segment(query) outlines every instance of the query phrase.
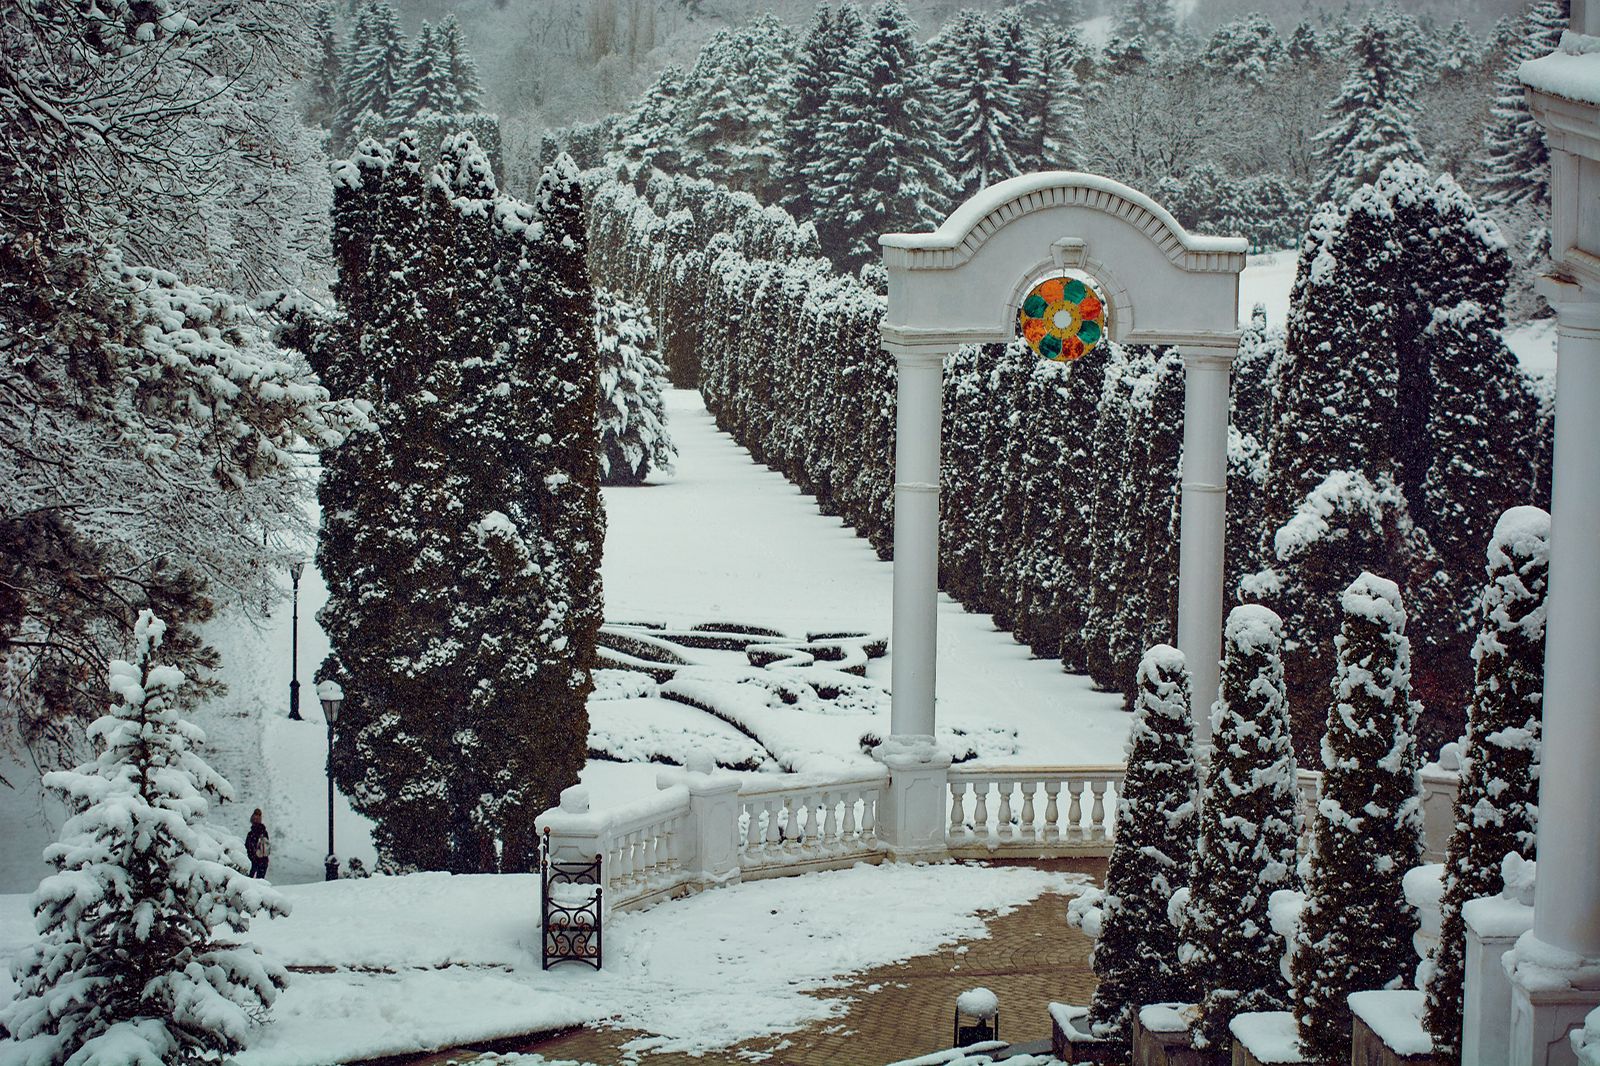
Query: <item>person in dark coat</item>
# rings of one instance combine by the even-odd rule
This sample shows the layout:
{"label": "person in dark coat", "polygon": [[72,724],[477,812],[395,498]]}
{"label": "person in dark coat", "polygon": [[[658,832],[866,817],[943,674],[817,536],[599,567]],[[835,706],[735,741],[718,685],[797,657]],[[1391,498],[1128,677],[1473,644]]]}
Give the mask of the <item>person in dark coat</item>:
{"label": "person in dark coat", "polygon": [[251,826],[245,840],[246,850],[251,862],[249,876],[257,878],[265,878],[268,870],[270,849],[270,838],[264,823],[262,810],[258,808],[252,813]]}

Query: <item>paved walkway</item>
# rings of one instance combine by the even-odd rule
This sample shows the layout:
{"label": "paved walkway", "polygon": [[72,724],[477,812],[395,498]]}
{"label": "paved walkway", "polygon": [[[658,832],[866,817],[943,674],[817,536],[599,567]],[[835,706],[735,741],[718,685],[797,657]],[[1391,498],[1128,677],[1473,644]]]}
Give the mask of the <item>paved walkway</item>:
{"label": "paved walkway", "polygon": [[[1050,1001],[1086,1003],[1096,984],[1088,962],[1090,941],[1066,923],[1067,896],[1048,894],[1006,916],[988,921],[989,936],[857,975],[845,990],[854,998],[846,1015],[785,1036],[755,1041],[699,1057],[625,1052],[622,1046],[647,1034],[622,1030],[582,1030],[519,1046],[499,1045],[495,1050],[535,1052],[554,1062],[573,1061],[601,1066],[634,1062],[642,1066],[718,1066],[762,1062],[777,1066],[876,1066],[950,1046],[954,1001],[962,991],[982,985],[996,992],[1001,1004],[1001,1036],[1014,1044],[1048,1038],[1051,1029],[1045,1006]],[[1043,868],[1084,873],[1103,884],[1104,859],[1031,862]],[[462,1064],[477,1060],[476,1052],[466,1049],[413,1062],[412,1066]]]}

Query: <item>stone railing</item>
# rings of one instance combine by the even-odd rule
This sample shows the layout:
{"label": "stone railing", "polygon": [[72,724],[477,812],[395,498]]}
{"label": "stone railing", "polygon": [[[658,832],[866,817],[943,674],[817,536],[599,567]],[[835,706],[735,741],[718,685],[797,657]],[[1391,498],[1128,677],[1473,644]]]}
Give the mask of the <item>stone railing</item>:
{"label": "stone railing", "polygon": [[949,803],[946,842],[951,855],[960,858],[1006,855],[1037,857],[1109,854],[1116,802],[1124,771],[1121,766],[1069,768],[1023,767],[952,767],[948,774]]}
{"label": "stone railing", "polygon": [[[937,766],[895,770],[893,762],[834,777],[811,775],[740,775],[718,770],[703,758],[686,770],[664,769],[658,777],[659,792],[640,801],[602,811],[590,811],[588,791],[580,785],[563,792],[561,806],[540,815],[535,825],[549,833],[553,860],[589,862],[600,855],[607,909],[632,909],[720,884],[831,869],[896,857],[926,860],[1108,856],[1124,767]],[[1442,854],[1454,799],[1453,775],[1431,765],[1423,777],[1428,855]],[[1321,774],[1302,770],[1298,782],[1306,814],[1314,812]],[[927,826],[910,847],[894,843],[911,839],[906,822]]]}
{"label": "stone railing", "polygon": [[790,782],[786,779],[799,775],[782,775],[771,783],[749,779],[739,790],[739,862],[742,878],[752,879],[847,866],[860,861],[880,861],[883,849],[876,832],[878,806],[888,773],[880,769],[835,780]]}

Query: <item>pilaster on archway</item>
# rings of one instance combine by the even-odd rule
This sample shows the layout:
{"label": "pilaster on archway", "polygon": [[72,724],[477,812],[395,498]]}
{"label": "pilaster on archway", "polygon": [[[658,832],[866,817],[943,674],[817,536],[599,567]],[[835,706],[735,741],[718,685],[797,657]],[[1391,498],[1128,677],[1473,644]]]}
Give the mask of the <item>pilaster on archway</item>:
{"label": "pilaster on archway", "polygon": [[[1209,708],[1216,695],[1221,642],[1223,535],[1230,368],[1238,343],[1238,279],[1248,246],[1242,239],[1191,236],[1167,211],[1141,192],[1101,176],[1061,171],[1021,176],[987,188],[958,208],[933,233],[884,235],[880,240],[888,278],[888,303],[881,336],[898,365],[891,738],[884,745],[884,757],[905,764],[924,754],[934,761],[939,463],[943,356],[961,345],[1010,341],[1016,334],[1019,305],[1033,283],[1070,271],[1090,277],[1107,305],[1107,335],[1118,342],[1179,347],[1186,365],[1178,643],[1192,670],[1196,737],[1209,740]],[[942,827],[904,826],[899,830],[918,840]],[[899,818],[910,812],[894,803]]]}

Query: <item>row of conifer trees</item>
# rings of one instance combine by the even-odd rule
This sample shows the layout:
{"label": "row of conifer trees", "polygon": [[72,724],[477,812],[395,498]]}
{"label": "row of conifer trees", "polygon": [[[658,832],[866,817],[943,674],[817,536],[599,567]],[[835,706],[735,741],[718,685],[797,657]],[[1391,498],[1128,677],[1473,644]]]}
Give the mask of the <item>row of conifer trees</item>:
{"label": "row of conifer trees", "polygon": [[1092,962],[1099,981],[1088,1019],[1098,1036],[1127,1042],[1134,1013],[1145,1003],[1198,1003],[1190,1035],[1196,1048],[1227,1047],[1231,1019],[1246,1011],[1292,1010],[1308,1062],[1346,1062],[1351,1038],[1350,992],[1410,986],[1415,971],[1425,980],[1427,1025],[1443,1060],[1460,1058],[1465,937],[1461,914],[1464,900],[1502,891],[1507,854],[1534,858],[1549,517],[1537,507],[1517,507],[1501,516],[1489,546],[1474,652],[1475,680],[1455,821],[1444,872],[1444,911],[1440,944],[1419,972],[1412,942],[1418,919],[1404,896],[1403,876],[1421,861],[1423,846],[1416,724],[1406,612],[1398,584],[1364,571],[1338,598],[1340,622],[1318,768],[1322,775],[1307,856],[1297,856],[1302,820],[1282,660],[1283,624],[1270,609],[1252,604],[1233,609],[1225,628],[1225,658],[1209,765],[1197,770],[1186,664],[1181,653],[1162,643],[1145,652],[1140,663],[1130,754],[1103,894],[1073,904],[1071,919],[1097,937]]}
{"label": "row of conifer trees", "polygon": [[[1226,575],[1229,593],[1272,607],[1285,621],[1285,664],[1301,758],[1315,757],[1341,589],[1362,569],[1394,575],[1412,608],[1426,749],[1458,736],[1471,691],[1470,648],[1478,550],[1504,508],[1547,501],[1550,410],[1498,335],[1510,263],[1503,240],[1452,179],[1397,163],[1343,206],[1325,205],[1304,241],[1287,332],[1256,317],[1245,331],[1234,369]],[[946,361],[941,584],[951,595],[1065,667],[1131,699],[1140,650],[1173,636],[1183,375],[1180,355],[1108,345],[1067,366],[1041,363],[1021,346],[958,350]],[[598,275],[651,308],[674,382],[699,387],[722,428],[864,534],[885,558],[891,548],[894,366],[878,345],[882,272],[871,264],[858,277],[831,271],[808,223],[702,181],[651,173],[617,160],[596,173],[590,239]]]}

